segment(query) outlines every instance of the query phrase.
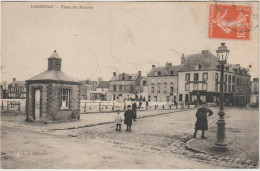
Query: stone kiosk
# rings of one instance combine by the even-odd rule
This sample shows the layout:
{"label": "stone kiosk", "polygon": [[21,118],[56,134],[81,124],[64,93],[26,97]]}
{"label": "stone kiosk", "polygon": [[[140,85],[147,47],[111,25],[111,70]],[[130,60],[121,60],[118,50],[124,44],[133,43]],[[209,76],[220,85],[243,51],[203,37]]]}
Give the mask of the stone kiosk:
{"label": "stone kiosk", "polygon": [[80,83],[78,81],[61,71],[61,63],[62,59],[60,58],[55,50],[53,54],[48,58],[48,70],[43,72],[36,76],[28,80],[26,80],[27,84],[26,109],[26,121],[41,121],[46,123],[54,121],[59,121],[75,119],[79,119],[80,103],[80,91],[79,87]]}

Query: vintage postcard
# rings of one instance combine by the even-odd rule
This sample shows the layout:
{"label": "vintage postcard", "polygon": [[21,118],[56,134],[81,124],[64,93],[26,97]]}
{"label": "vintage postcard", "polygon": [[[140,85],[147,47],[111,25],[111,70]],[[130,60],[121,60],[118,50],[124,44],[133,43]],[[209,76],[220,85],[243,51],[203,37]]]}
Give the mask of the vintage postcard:
{"label": "vintage postcard", "polygon": [[233,169],[238,168],[255,169],[259,167],[259,1],[245,1],[235,2],[219,1],[188,1],[82,2],[1,2],[1,97],[0,101],[1,115],[1,169]]}

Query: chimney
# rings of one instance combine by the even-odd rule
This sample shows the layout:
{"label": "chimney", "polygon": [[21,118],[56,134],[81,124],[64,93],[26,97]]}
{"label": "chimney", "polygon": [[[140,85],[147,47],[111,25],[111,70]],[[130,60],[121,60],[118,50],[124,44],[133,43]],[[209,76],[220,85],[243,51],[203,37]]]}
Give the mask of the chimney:
{"label": "chimney", "polygon": [[116,72],[113,72],[113,76],[116,76]]}
{"label": "chimney", "polygon": [[202,54],[210,53],[209,52],[209,50],[202,50]]}
{"label": "chimney", "polygon": [[141,71],[138,71],[138,76],[141,76]]}
{"label": "chimney", "polygon": [[16,78],[13,78],[13,82],[17,81],[16,80]]}
{"label": "chimney", "polygon": [[155,65],[152,65],[152,68],[155,68]]}
{"label": "chimney", "polygon": [[181,62],[181,64],[185,64],[185,60],[184,53],[182,53]]}

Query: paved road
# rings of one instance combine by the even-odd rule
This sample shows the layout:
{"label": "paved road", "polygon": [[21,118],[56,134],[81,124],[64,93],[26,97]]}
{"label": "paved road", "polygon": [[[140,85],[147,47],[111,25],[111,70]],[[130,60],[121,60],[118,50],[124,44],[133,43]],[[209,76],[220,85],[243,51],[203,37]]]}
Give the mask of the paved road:
{"label": "paved road", "polygon": [[[7,122],[3,122],[2,135],[2,164],[3,168],[91,168],[167,168],[175,169],[182,168],[222,168],[222,165],[216,166],[212,163],[199,162],[188,157],[193,154],[185,149],[185,141],[189,135],[192,135],[195,121],[195,110],[190,111],[184,111],[138,119],[138,121],[133,123],[133,128],[131,133],[123,131],[119,132],[115,131],[115,124],[109,124],[70,130],[60,130],[52,131],[33,126],[14,124]],[[209,123],[214,123],[217,117],[216,112],[218,109],[212,108],[216,115],[209,118]]]}

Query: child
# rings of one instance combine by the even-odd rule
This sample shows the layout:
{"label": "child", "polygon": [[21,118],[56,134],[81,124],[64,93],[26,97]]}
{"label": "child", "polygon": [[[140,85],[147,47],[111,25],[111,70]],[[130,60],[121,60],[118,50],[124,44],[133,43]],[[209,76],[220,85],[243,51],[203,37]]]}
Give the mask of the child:
{"label": "child", "polygon": [[117,114],[115,118],[116,127],[116,131],[121,131],[121,126],[122,120],[120,114],[120,109],[119,111],[118,109]]}

